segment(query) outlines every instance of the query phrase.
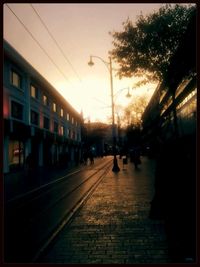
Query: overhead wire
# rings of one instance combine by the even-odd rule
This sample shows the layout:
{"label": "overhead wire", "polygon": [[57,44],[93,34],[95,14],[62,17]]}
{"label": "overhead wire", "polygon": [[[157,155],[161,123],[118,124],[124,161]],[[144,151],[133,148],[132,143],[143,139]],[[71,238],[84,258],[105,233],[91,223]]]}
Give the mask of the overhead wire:
{"label": "overhead wire", "polygon": [[[60,68],[49,55],[39,42],[30,31],[23,22],[12,9],[7,3],[5,3],[8,8],[20,23],[24,28],[30,35],[32,38],[37,44],[40,48],[46,55],[53,64],[62,75],[67,82],[68,83],[72,84],[73,88],[74,87],[70,80],[68,78]],[[83,86],[82,81],[78,74],[69,60],[64,53],[62,49],[59,45],[55,38],[53,36],[48,28],[36,10],[33,6],[34,5],[30,4],[33,9],[37,15],[43,25],[51,37],[54,41],[60,52],[61,52],[65,59],[72,68],[77,77]]]}
{"label": "overhead wire", "polygon": [[81,82],[81,79],[74,67],[63,51],[62,49],[52,34],[42,18],[41,17],[38,12],[32,4],[30,4],[30,5],[39,19],[42,24],[45,28],[51,37],[52,39],[55,43],[57,47],[65,59],[71,67],[74,72],[76,75],[79,81]]}
{"label": "overhead wire", "polygon": [[32,38],[38,45],[41,49],[46,55],[49,59],[54,65],[62,75],[67,82],[71,83],[68,78],[59,67],[48,54],[46,51],[41,45],[38,41],[29,30],[24,24],[21,20],[10,7],[6,2],[6,5],[13,14],[22,25],[25,29],[30,35]]}
{"label": "overhead wire", "polygon": [[76,75],[78,79],[81,84],[81,86],[85,87],[84,86],[82,82],[82,80],[72,64],[65,54],[60,46],[52,34],[42,18],[41,17],[37,11],[34,7],[33,4],[30,4],[30,5],[38,17],[40,21],[43,25],[51,37],[52,39],[55,43],[61,53],[65,59],[71,67],[74,72]]}

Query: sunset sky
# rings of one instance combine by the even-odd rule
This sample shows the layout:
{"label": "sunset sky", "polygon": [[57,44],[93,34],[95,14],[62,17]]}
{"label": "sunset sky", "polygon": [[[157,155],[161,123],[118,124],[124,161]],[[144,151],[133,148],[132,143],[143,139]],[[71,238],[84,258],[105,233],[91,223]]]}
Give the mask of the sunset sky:
{"label": "sunset sky", "polygon": [[[108,51],[113,49],[112,38],[109,34],[110,31],[121,31],[123,22],[129,18],[133,21],[137,20],[137,16],[141,14],[145,15],[157,10],[162,4],[67,4],[10,4],[4,4],[4,38],[44,77],[55,87],[78,112],[82,110],[85,118],[90,118],[91,121],[106,121],[111,115],[110,76],[107,68],[99,59],[95,58],[93,67],[88,66],[89,56],[94,55],[99,57],[108,62]],[[157,84],[155,84],[142,88],[131,90],[134,84],[139,79],[125,79],[119,80],[113,71],[115,100],[116,104],[127,104],[125,97],[127,91],[121,89],[129,87],[134,99],[134,95],[146,93],[151,95]],[[112,67],[117,68],[116,64]],[[52,35],[55,41],[52,40]]]}

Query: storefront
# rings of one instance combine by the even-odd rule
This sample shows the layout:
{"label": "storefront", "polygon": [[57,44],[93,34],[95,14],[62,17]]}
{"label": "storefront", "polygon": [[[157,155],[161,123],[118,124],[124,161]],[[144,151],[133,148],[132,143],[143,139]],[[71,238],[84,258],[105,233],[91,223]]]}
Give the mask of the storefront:
{"label": "storefront", "polygon": [[4,172],[7,173],[10,171],[15,170],[19,170],[24,168],[25,160],[26,157],[28,152],[27,149],[27,141],[30,137],[30,127],[29,127],[22,123],[17,121],[9,120],[4,120]]}
{"label": "storefront", "polygon": [[9,168],[10,170],[19,169],[23,168],[25,160],[24,147],[24,142],[20,140],[10,140],[9,143]]}

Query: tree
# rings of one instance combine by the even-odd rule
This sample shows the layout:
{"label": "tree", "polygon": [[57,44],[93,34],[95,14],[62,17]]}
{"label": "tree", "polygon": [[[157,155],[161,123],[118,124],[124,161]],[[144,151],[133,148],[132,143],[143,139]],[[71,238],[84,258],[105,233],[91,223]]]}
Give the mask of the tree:
{"label": "tree", "polygon": [[181,81],[183,77],[196,75],[196,22],[197,24],[196,17],[196,11],[197,10],[193,9],[190,14],[190,18],[187,29],[181,39],[181,41],[176,51],[172,57],[170,63],[165,79],[164,83],[166,88],[167,88],[172,96],[173,106],[174,125],[175,129],[175,133],[178,138],[179,134],[178,125],[176,110],[175,101],[175,97],[176,89],[178,85]]}
{"label": "tree", "polygon": [[136,127],[140,128],[141,126],[141,117],[147,105],[147,96],[144,95],[140,96],[134,97],[133,101],[125,108],[125,113],[124,111],[125,119],[128,115],[129,120],[129,124],[134,125],[134,127]]}
{"label": "tree", "polygon": [[189,21],[187,29],[182,37],[181,41],[177,50],[176,49],[176,53],[172,56],[170,64],[166,78],[165,84],[173,90],[175,91],[175,89],[182,78],[182,77],[190,75],[196,75],[196,28],[197,24],[196,17],[196,11],[195,9],[191,11],[190,17],[190,21]]}
{"label": "tree", "polygon": [[173,5],[167,4],[159,9],[159,11],[149,15],[145,19],[144,15],[140,15],[138,20],[135,25],[128,19],[123,25],[124,27],[124,32],[115,32],[111,33],[114,39],[113,44],[115,48],[110,52],[112,56],[119,64],[120,68],[117,74],[121,77],[141,76],[145,77],[140,83],[140,84],[152,81],[164,81],[165,86],[164,89],[169,91],[172,96],[175,134],[178,138],[178,130],[176,109],[175,102],[175,93],[177,86],[181,79],[195,69],[195,63],[196,51],[195,47],[196,21],[196,6],[189,5],[187,6],[177,4]]}
{"label": "tree", "polygon": [[128,19],[123,24],[124,30],[121,32],[114,32],[110,33],[114,39],[113,44],[115,48],[110,52],[111,56],[116,60],[120,67],[118,73],[119,77],[133,77],[131,76],[145,77],[143,83],[151,81],[161,81],[165,79],[171,62],[171,60],[177,49],[187,28],[192,11],[196,8],[194,6],[174,5],[167,4],[160,8],[159,11],[145,17],[141,14],[135,25]]}
{"label": "tree", "polygon": [[115,110],[117,115],[118,121],[118,127],[123,128],[125,128],[129,126],[130,125],[134,125],[134,127],[141,127],[141,117],[147,105],[148,101],[148,96],[146,95],[142,95],[140,96],[134,96],[134,97],[129,104],[125,107],[118,105],[115,106]]}

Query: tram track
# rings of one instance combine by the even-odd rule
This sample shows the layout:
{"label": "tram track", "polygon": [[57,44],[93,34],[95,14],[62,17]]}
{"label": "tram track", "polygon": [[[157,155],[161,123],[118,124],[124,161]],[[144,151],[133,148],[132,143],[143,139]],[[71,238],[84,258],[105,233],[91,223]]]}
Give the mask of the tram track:
{"label": "tram track", "polygon": [[[37,189],[33,190],[14,199],[8,201],[6,211],[6,237],[8,239],[6,249],[8,253],[7,257],[6,257],[9,262],[31,262],[36,259],[41,252],[49,243],[56,235],[72,217],[77,210],[84,202],[91,193],[93,189],[100,182],[102,178],[111,166],[111,160],[110,160],[92,168],[87,169],[84,171],[80,170],[71,175],[67,175]],[[11,244],[12,247],[9,253],[8,250]]]}
{"label": "tram track", "polygon": [[96,188],[100,183],[106,174],[109,170],[110,163],[105,168],[104,172],[103,173],[98,179],[90,188],[80,199],[74,206],[64,217],[49,237],[43,244],[32,259],[32,262],[37,262],[39,259],[48,248],[51,244],[56,238],[60,233],[64,227],[68,225],[73,219],[73,218],[80,209],[84,204],[87,200],[92,194]]}

